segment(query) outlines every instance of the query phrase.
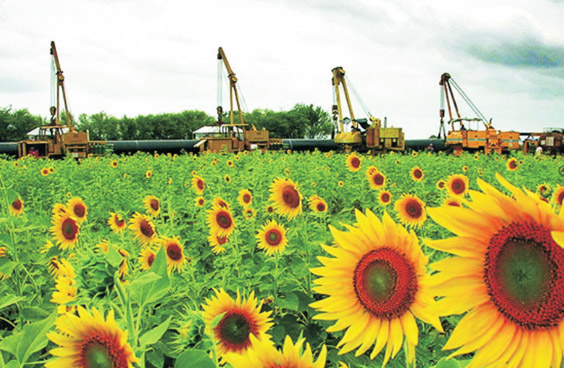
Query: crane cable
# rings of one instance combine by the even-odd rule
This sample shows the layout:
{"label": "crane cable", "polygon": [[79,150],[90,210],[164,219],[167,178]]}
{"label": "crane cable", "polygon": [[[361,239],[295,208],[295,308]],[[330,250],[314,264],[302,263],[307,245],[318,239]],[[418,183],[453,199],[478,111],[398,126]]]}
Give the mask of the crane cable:
{"label": "crane cable", "polygon": [[56,106],[56,96],[57,92],[58,84],[56,69],[54,57],[51,57],[51,62],[50,60],[51,68],[51,105],[49,106]]}
{"label": "crane cable", "polygon": [[354,87],[349,78],[345,75],[346,80],[347,84],[350,88],[353,94],[357,100],[360,104],[362,108],[367,115],[368,117],[372,116],[369,111],[368,107],[367,106],[362,99]]}
{"label": "crane cable", "polygon": [[479,118],[483,123],[485,125],[487,125],[488,121],[485,117],[476,106],[464,92],[454,80],[451,76],[450,81],[450,82],[463,98],[473,111]]}
{"label": "crane cable", "polygon": [[218,70],[217,89],[218,93],[217,96],[217,105],[218,107],[222,107],[222,98],[223,94],[222,90],[223,82],[223,64],[221,59],[218,59]]}

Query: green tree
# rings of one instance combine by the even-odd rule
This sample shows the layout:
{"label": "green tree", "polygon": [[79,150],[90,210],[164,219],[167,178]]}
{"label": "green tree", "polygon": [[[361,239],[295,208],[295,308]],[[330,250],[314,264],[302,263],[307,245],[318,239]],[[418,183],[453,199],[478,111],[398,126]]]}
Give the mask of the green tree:
{"label": "green tree", "polygon": [[324,110],[319,106],[315,107],[313,105],[297,104],[292,109],[298,116],[301,122],[305,122],[305,138],[314,139],[324,138],[330,135],[333,130],[333,124],[329,113]]}
{"label": "green tree", "polygon": [[45,125],[46,121],[42,118],[31,114],[27,109],[20,109],[13,112],[11,107],[0,108],[0,141],[9,142],[23,140],[27,138],[27,133],[38,126]]}

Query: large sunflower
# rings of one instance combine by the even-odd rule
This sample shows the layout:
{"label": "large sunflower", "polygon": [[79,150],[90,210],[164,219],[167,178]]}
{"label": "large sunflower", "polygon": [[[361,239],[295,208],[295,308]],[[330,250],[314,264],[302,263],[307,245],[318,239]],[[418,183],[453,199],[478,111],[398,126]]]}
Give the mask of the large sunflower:
{"label": "large sunflower", "polygon": [[298,189],[298,186],[291,179],[284,179],[276,178],[269,189],[271,193],[269,199],[272,203],[277,213],[288,216],[290,220],[292,219],[302,212],[302,196]]}
{"label": "large sunflower", "polygon": [[207,222],[210,228],[210,233],[215,234],[219,236],[229,237],[232,233],[235,227],[235,223],[232,215],[229,209],[217,206],[215,206],[210,210],[208,210]]}
{"label": "large sunflower", "polygon": [[438,223],[455,234],[452,238],[426,242],[430,247],[456,255],[430,265],[439,273],[433,276],[433,283],[438,296],[444,296],[438,303],[439,315],[465,314],[454,330],[444,349],[457,349],[452,356],[475,352],[472,363],[467,367],[560,367],[563,353],[562,344],[564,340],[564,250],[559,245],[563,245],[564,223],[553,211],[550,206],[528,190],[521,190],[509,183],[498,174],[496,179],[512,194],[511,198],[478,178],[478,185],[482,192],[470,191],[471,201],[464,203],[470,208],[445,207],[428,209],[429,215]]}
{"label": "large sunflower", "polygon": [[124,231],[126,227],[126,222],[120,214],[115,213],[111,212],[110,217],[107,221],[111,229],[114,233],[120,233]]}
{"label": "large sunflower", "polygon": [[123,332],[116,324],[113,309],[108,313],[106,319],[93,307],[91,313],[82,307],[78,307],[78,316],[71,314],[63,314],[56,320],[57,332],[52,331],[47,334],[47,338],[59,346],[49,351],[53,356],[58,357],[44,364],[46,368],[78,368],[101,367],[131,368],[132,364],[139,361],[135,356],[133,351],[127,341],[127,332]]}
{"label": "large sunflower", "polygon": [[312,274],[320,276],[315,282],[318,286],[313,289],[318,293],[328,295],[325,299],[312,303],[311,307],[319,309],[322,313],[313,318],[317,319],[338,321],[326,331],[330,332],[347,330],[337,347],[341,347],[340,355],[357,349],[355,356],[359,356],[375,345],[369,357],[373,359],[386,346],[384,364],[400,350],[405,336],[409,363],[414,361],[415,347],[418,343],[418,329],[415,317],[442,331],[440,321],[433,311],[434,303],[434,296],[427,286],[430,278],[426,272],[427,257],[423,253],[419,245],[417,237],[413,231],[409,232],[402,226],[394,222],[385,211],[381,222],[369,209],[364,215],[357,209],[356,214],[357,225],[348,227],[349,232],[339,231],[330,225],[330,230],[335,240],[336,246],[321,246],[330,254],[336,258],[318,257],[323,266],[311,269]]}
{"label": "large sunflower", "polygon": [[458,174],[449,176],[445,185],[447,190],[449,194],[462,197],[468,192],[469,184],[469,180],[467,176]]}
{"label": "large sunflower", "polygon": [[368,182],[371,188],[374,189],[379,189],[383,188],[386,184],[386,176],[382,173],[379,171],[372,171],[371,173],[367,172],[367,176]]}
{"label": "large sunflower", "polygon": [[180,241],[179,237],[170,238],[164,237],[163,240],[163,245],[166,253],[167,265],[169,271],[176,269],[179,272],[181,272],[182,268],[187,262],[183,252],[184,250],[183,246]]}
{"label": "large sunflower", "polygon": [[226,359],[233,368],[277,368],[281,367],[304,368],[324,368],[326,362],[327,350],[324,344],[318,356],[317,361],[314,362],[313,354],[308,343],[304,346],[305,339],[300,339],[294,345],[288,334],[284,341],[282,351],[278,351],[270,341],[258,341],[252,334],[250,337],[252,348],[248,350],[248,354],[227,354]]}
{"label": "large sunflower", "polygon": [[247,189],[241,189],[243,190],[239,191],[238,201],[241,206],[246,207],[251,205],[252,201],[252,193]]}
{"label": "large sunflower", "polygon": [[147,195],[144,199],[143,201],[145,209],[147,214],[153,217],[157,217],[160,213],[161,209],[160,200],[156,197],[152,195]]}
{"label": "large sunflower", "polygon": [[400,199],[395,202],[394,208],[398,214],[398,218],[402,224],[414,227],[418,227],[422,226],[426,219],[425,205],[416,195],[408,194],[403,194]]}
{"label": "large sunflower", "polygon": [[69,199],[66,206],[69,211],[77,220],[80,224],[86,220],[88,212],[87,207],[81,198],[77,197],[76,197]]}
{"label": "large sunflower", "polygon": [[18,198],[12,202],[9,208],[10,213],[15,216],[19,216],[23,213],[24,207],[24,203],[22,199],[18,196]]}
{"label": "large sunflower", "polygon": [[[215,290],[215,295],[210,299],[206,298],[206,304],[202,306],[206,327],[213,336],[217,343],[217,350],[220,357],[228,353],[242,353],[248,350],[252,346],[250,336],[253,335],[260,341],[269,340],[270,336],[266,333],[272,325],[270,317],[271,312],[260,312],[261,304],[257,304],[257,300],[252,291],[248,299],[242,299],[238,291],[236,300],[233,300],[223,289]],[[212,321],[221,314],[225,314],[212,330],[211,325]]]}
{"label": "large sunflower", "polygon": [[55,238],[60,249],[65,249],[74,247],[78,241],[80,226],[76,218],[69,213],[61,213],[52,216],[52,226],[50,229],[51,235]]}
{"label": "large sunflower", "polygon": [[353,152],[346,157],[346,165],[349,170],[353,172],[356,172],[360,170],[361,166],[361,160],[359,156],[357,154]]}
{"label": "large sunflower", "polygon": [[141,243],[145,245],[149,245],[153,244],[158,241],[158,239],[156,231],[155,226],[152,221],[149,217],[136,212],[130,220],[129,228],[134,232],[135,236]]}
{"label": "large sunflower", "polygon": [[258,232],[256,236],[258,242],[257,247],[266,251],[266,254],[270,256],[275,253],[281,253],[285,248],[288,242],[285,228],[274,220],[269,220]]}

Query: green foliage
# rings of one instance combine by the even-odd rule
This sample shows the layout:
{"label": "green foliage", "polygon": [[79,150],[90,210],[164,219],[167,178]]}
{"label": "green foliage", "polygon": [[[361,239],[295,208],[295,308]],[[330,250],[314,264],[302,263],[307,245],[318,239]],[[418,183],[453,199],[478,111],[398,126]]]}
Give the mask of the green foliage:
{"label": "green foliage", "polygon": [[40,117],[34,116],[26,109],[22,109],[14,111],[13,112],[11,107],[7,107],[3,108],[0,108],[0,142],[17,141],[22,140],[27,138],[27,133],[36,127],[44,124],[47,122]]}

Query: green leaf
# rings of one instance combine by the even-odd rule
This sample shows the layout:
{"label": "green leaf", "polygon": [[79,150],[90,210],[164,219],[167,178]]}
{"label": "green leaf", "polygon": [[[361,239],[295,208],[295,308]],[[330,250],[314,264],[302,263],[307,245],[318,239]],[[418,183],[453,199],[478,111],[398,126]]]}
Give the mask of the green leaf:
{"label": "green leaf", "polygon": [[164,364],[164,356],[162,352],[160,351],[155,350],[151,350],[151,351],[147,353],[147,359],[151,365],[152,365],[157,368],[163,368]]}
{"label": "green leaf", "polygon": [[37,307],[25,307],[21,309],[22,318],[23,320],[30,321],[38,321],[42,320],[46,318],[51,314],[44,309],[45,308]]}
{"label": "green leaf", "polygon": [[198,350],[185,350],[176,360],[174,368],[191,368],[195,367],[202,368],[216,368],[215,363],[211,360],[207,354],[202,351]]}
{"label": "green leaf", "polygon": [[299,300],[298,296],[294,293],[290,293],[285,295],[285,298],[279,298],[278,303],[279,307],[297,311],[299,306]]}
{"label": "green leaf", "polygon": [[456,359],[450,359],[442,358],[437,364],[435,367],[436,368],[461,368],[461,367],[459,363]]}
{"label": "green leaf", "polygon": [[156,281],[162,277],[153,272],[147,271],[143,273],[138,277],[131,283],[131,288],[133,289],[141,287],[146,284],[150,282]]}
{"label": "green leaf", "polygon": [[24,299],[23,297],[19,297],[14,295],[7,295],[1,298],[0,299],[0,310],[4,309],[4,308],[16,303]]}
{"label": "green leaf", "polygon": [[123,258],[121,255],[114,247],[110,246],[108,250],[107,256],[106,259],[110,265],[114,267],[114,268],[118,268]]}
{"label": "green leaf", "polygon": [[132,288],[134,298],[142,305],[144,305],[155,302],[163,298],[169,291],[171,284],[168,276],[166,258],[164,247],[161,247],[155,258],[154,262],[149,271],[159,276],[159,278],[145,283],[139,287]]}
{"label": "green leaf", "polygon": [[3,233],[5,234],[0,234],[0,246],[11,246],[12,244],[12,239],[9,233]]}
{"label": "green leaf", "polygon": [[151,345],[159,341],[169,327],[172,316],[171,315],[168,319],[156,327],[147,332],[141,336],[139,342],[141,347],[143,348],[149,345]]}
{"label": "green leaf", "polygon": [[10,276],[17,265],[18,264],[12,261],[7,258],[0,258],[0,272],[8,277]]}

